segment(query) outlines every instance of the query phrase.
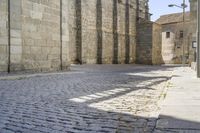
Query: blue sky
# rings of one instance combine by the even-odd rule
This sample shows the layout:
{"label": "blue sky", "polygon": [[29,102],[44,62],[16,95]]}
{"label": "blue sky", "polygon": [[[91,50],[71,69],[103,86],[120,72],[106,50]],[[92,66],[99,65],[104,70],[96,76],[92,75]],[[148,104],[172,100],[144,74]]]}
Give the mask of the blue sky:
{"label": "blue sky", "polygon": [[[150,0],[149,4],[150,8],[150,13],[151,13],[154,15],[150,18],[152,18],[152,21],[154,21],[158,19],[159,17],[160,16],[166,14],[174,13],[178,12],[182,12],[182,9],[175,7],[168,7],[169,4],[173,4],[182,5],[180,4],[184,1],[182,0]],[[188,6],[187,11],[189,11],[189,0],[186,0],[186,2]]]}

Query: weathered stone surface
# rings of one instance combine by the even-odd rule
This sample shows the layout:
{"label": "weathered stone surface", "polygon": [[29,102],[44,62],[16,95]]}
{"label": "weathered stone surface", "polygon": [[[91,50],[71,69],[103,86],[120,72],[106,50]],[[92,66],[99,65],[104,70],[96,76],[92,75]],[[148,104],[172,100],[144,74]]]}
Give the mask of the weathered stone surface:
{"label": "weathered stone surface", "polygon": [[[183,14],[181,13],[177,13],[166,15],[161,16],[156,22],[162,25],[162,51],[163,61],[167,64],[179,64],[183,63],[183,59],[184,59],[184,63],[186,63],[190,64],[196,60],[196,48],[193,47],[193,43],[196,42],[196,23],[194,17],[196,15],[195,10],[196,9],[192,7],[190,12],[186,12],[184,16],[185,16],[184,23],[183,22]],[[193,7],[196,1],[191,1]]]}
{"label": "weathered stone surface", "polygon": [[[26,46],[26,49],[30,48],[30,53],[29,53],[24,50],[23,50],[22,54],[27,58],[22,58],[22,64],[24,65],[24,69],[32,69],[39,70],[44,69],[55,70],[60,69],[61,62],[60,55],[60,48],[61,44],[60,37],[60,1],[56,0],[57,1],[51,1],[47,2],[37,1],[24,0],[22,4],[23,7],[22,14],[24,16],[22,20],[22,38],[23,42],[23,46]],[[29,38],[31,40],[26,40]],[[28,7],[32,7],[31,9]],[[32,68],[29,67],[32,66]]]}
{"label": "weathered stone surface", "polygon": [[[134,63],[136,58],[136,21],[138,16],[145,18],[146,7],[144,7],[146,0],[136,2],[135,0],[123,0],[121,1],[115,0],[55,0],[43,1],[39,0],[10,0],[10,10],[9,8],[10,16],[10,36],[8,36],[8,6],[7,1],[1,1],[1,10],[0,15],[2,19],[0,23],[1,28],[0,33],[0,45],[5,45],[0,48],[2,52],[1,57],[3,59],[1,64],[4,66],[8,65],[6,58],[8,56],[5,50],[10,50],[10,63],[9,67],[11,71],[24,70],[30,71],[53,70],[57,70],[63,68],[67,68],[69,64],[74,63],[98,64],[125,63]],[[143,9],[141,13],[138,15],[139,9]],[[8,43],[10,39],[10,47],[7,47]]]}
{"label": "weathered stone surface", "polygon": [[8,33],[8,11],[7,0],[1,0],[0,3],[0,19],[1,17],[0,22],[0,71],[7,71],[8,55],[8,35],[7,37]]}
{"label": "weathered stone surface", "polygon": [[154,65],[158,65],[163,64],[163,57],[161,56],[162,54],[162,41],[161,37],[162,38],[160,33],[162,29],[160,25],[156,23],[153,23],[152,27],[153,25],[152,42],[153,45],[152,50],[152,62]]}
{"label": "weathered stone surface", "polygon": [[137,52],[136,58],[136,62],[142,64],[147,64],[154,65],[152,64],[158,65],[156,64],[161,64],[163,63],[161,53],[162,42],[161,41],[161,26],[155,23],[148,21],[141,20],[137,26],[138,31],[137,34],[137,45],[136,54]]}

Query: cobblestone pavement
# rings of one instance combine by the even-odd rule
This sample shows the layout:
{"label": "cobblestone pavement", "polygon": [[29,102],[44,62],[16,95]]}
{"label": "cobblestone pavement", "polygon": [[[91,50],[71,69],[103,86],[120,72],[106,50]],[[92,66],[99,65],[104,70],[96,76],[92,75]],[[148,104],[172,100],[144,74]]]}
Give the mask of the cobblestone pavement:
{"label": "cobblestone pavement", "polygon": [[158,109],[158,102],[163,93],[164,88],[171,75],[171,71],[175,68],[169,67],[126,65],[84,65],[82,66],[73,66],[70,72],[43,75],[37,76],[8,78],[5,77],[0,80],[0,133],[81,133],[151,133],[155,127],[156,121],[155,115]]}

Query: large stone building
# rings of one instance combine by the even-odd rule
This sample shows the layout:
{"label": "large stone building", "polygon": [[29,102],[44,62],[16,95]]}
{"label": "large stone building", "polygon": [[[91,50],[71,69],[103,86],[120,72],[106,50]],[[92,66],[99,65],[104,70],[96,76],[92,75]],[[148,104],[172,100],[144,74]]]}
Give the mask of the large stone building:
{"label": "large stone building", "polygon": [[70,63],[75,63],[134,63],[136,59],[136,26],[138,18],[149,19],[148,8],[148,0],[0,0],[0,7],[0,71],[18,71],[23,70],[40,71],[66,69]]}

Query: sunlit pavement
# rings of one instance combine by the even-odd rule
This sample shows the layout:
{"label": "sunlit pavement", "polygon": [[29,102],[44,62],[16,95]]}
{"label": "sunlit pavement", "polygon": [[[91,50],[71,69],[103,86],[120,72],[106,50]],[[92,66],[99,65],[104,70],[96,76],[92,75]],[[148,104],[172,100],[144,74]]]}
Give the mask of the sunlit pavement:
{"label": "sunlit pavement", "polygon": [[165,88],[168,86],[168,82],[172,75],[172,73],[176,67],[170,66],[150,66],[128,65],[85,65],[81,66],[73,66],[70,72],[58,73],[26,75],[3,76],[0,80],[0,133],[84,133],[149,133],[155,130],[159,109],[159,104],[162,100],[166,92]]}
{"label": "sunlit pavement", "polygon": [[158,133],[174,133],[172,132],[179,133],[200,133],[200,79],[196,79],[196,72],[187,67],[176,69],[175,69],[173,73],[173,76],[168,87],[167,94],[165,99],[162,103],[160,114],[158,119],[156,128]]}

